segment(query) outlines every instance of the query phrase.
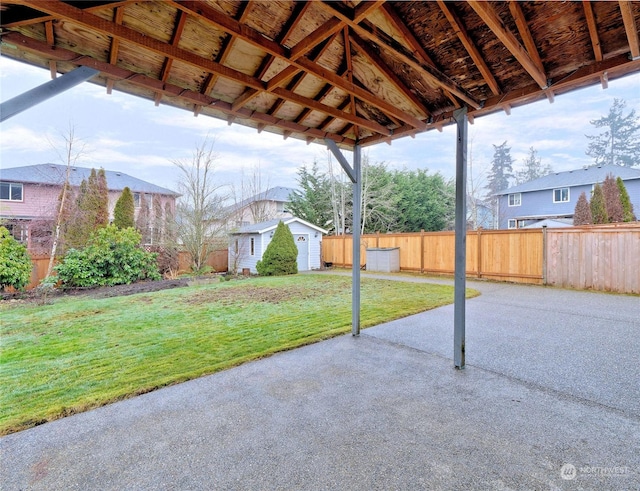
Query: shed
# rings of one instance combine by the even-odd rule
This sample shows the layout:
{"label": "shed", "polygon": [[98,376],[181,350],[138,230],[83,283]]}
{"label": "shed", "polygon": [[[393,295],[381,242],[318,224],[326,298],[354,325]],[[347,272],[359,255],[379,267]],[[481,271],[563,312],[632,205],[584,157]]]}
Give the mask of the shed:
{"label": "shed", "polygon": [[271,241],[279,222],[282,221],[292,232],[298,251],[298,271],[307,271],[321,268],[321,250],[322,236],[328,231],[296,217],[282,219],[276,219],[242,227],[238,231],[231,234],[231,243],[229,249],[229,271],[238,272],[246,268],[252,273],[257,273],[256,264],[262,257],[264,252]]}

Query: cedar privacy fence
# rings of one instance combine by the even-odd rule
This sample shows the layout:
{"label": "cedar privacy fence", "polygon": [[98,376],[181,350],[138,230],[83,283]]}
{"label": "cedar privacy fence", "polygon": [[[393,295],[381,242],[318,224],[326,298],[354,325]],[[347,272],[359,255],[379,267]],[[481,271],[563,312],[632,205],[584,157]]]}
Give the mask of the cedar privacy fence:
{"label": "cedar privacy fence", "polygon": [[[31,255],[31,258],[33,266],[30,284],[26,287],[29,289],[36,287],[46,275],[49,262],[49,255]],[[228,253],[227,249],[212,251],[207,260],[207,265],[213,268],[214,271],[221,272],[226,272],[228,268]],[[180,251],[178,259],[178,273],[188,272],[190,268],[190,258],[188,252]]]}
{"label": "cedar privacy fence", "polygon": [[[636,222],[632,224],[623,224],[553,229],[489,230],[467,231],[467,276],[493,280],[625,293],[640,294],[640,223]],[[370,234],[362,235],[361,266],[366,266],[366,248],[399,248],[401,271],[451,275],[454,273],[455,232],[416,233]],[[322,249],[323,262],[335,266],[352,267],[352,236],[328,236],[323,238]]]}

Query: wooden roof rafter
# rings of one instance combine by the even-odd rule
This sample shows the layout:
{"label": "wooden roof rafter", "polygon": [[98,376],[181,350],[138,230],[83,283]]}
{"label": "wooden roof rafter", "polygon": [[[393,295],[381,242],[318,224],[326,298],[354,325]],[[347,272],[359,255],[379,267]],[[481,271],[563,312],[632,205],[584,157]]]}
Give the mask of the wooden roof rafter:
{"label": "wooden roof rafter", "polygon": [[635,20],[631,2],[627,0],[619,0],[619,5],[630,49],[631,57],[634,60],[640,59],[640,41],[639,37],[638,26]]}

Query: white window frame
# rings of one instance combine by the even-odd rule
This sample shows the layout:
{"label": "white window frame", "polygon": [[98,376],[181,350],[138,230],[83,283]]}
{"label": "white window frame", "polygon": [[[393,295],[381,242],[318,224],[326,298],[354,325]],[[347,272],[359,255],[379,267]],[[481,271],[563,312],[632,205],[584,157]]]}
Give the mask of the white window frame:
{"label": "white window frame", "polygon": [[[553,202],[556,203],[566,203],[570,202],[570,188],[568,187],[563,187],[561,188],[557,188],[553,190]],[[560,200],[556,200],[556,192],[560,191]],[[564,193],[562,191],[566,190],[566,199],[562,199]]]}
{"label": "white window frame", "polygon": [[252,237],[250,239],[250,254],[251,256],[255,256],[255,239],[256,238]]}
{"label": "white window frame", "polygon": [[517,229],[517,219],[509,219],[508,222],[508,229]]}
{"label": "white window frame", "polygon": [[[24,201],[24,188],[22,183],[17,183],[5,181],[2,181],[2,184],[8,185],[9,189],[9,194],[7,199],[1,199],[1,201],[5,201],[22,202]],[[13,199],[13,191],[14,187],[16,189],[20,188],[20,199]]]}
{"label": "white window frame", "polygon": [[[514,193],[508,195],[508,206],[511,207],[521,206],[521,193]],[[513,198],[513,205],[512,202],[512,196]]]}

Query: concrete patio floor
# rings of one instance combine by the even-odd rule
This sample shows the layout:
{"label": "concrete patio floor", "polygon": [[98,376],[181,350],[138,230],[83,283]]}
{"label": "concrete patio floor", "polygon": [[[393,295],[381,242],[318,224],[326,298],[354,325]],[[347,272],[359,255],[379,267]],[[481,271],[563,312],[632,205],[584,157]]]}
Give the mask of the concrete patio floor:
{"label": "concrete patio floor", "polygon": [[625,490],[640,489],[640,371],[637,358],[640,351],[640,301],[638,297],[470,281],[467,286],[481,290],[482,296],[467,301],[467,369],[453,370],[453,306],[448,306],[364,330],[360,337],[345,335],[47,424],[0,439],[0,490],[236,489],[241,490],[369,490],[373,489],[494,490]]}

